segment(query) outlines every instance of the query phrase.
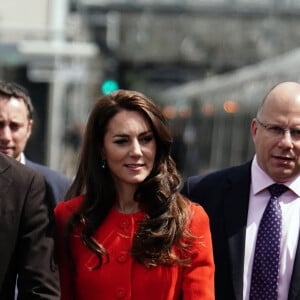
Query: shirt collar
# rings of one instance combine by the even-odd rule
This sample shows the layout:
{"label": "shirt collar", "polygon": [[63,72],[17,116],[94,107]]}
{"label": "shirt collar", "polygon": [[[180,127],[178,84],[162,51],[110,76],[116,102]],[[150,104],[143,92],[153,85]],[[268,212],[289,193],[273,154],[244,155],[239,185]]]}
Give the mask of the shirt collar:
{"label": "shirt collar", "polygon": [[[258,164],[256,155],[255,155],[252,162],[251,171],[251,178],[253,194],[255,195],[265,189],[272,184],[275,183],[273,179],[266,174],[263,170]],[[297,176],[297,177],[284,183],[284,185],[285,185],[299,197],[300,197],[300,176]]]}
{"label": "shirt collar", "polygon": [[26,159],[24,153],[22,152],[20,156],[20,163],[24,164],[25,166],[26,162]]}

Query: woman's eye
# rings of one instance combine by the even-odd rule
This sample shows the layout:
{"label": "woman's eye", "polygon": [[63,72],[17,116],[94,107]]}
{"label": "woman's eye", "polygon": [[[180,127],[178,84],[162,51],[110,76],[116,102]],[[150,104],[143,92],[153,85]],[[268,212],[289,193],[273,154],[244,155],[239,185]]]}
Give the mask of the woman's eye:
{"label": "woman's eye", "polygon": [[114,143],[119,144],[123,144],[127,142],[127,140],[125,139],[121,139],[119,140],[115,140]]}
{"label": "woman's eye", "polygon": [[146,136],[142,138],[142,141],[147,142],[149,142],[153,140],[153,135],[148,135],[150,136]]}

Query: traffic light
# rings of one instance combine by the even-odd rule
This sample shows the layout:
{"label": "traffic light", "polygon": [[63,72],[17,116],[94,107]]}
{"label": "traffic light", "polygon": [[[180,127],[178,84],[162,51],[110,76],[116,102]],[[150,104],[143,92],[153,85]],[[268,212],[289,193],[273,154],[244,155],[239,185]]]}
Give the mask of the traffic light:
{"label": "traffic light", "polygon": [[119,89],[119,85],[117,81],[113,79],[108,79],[104,80],[101,86],[101,90],[104,95],[107,95]]}

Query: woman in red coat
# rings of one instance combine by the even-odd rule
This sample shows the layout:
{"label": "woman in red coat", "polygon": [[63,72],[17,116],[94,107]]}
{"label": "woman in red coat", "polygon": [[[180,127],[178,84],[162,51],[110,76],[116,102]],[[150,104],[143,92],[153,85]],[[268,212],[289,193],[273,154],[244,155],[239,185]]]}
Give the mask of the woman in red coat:
{"label": "woman in red coat", "polygon": [[181,182],[174,163],[170,155],[171,137],[160,109],[142,93],[121,90],[112,94],[104,96],[97,101],[89,117],[84,137],[78,169],[73,183],[68,192],[65,202],[61,202],[56,208],[58,261],[60,273],[62,300],[72,299],[81,300],[111,300],[115,299],[138,300],[207,300],[214,299],[214,267],[208,217],[202,208],[180,195],[179,191]]}

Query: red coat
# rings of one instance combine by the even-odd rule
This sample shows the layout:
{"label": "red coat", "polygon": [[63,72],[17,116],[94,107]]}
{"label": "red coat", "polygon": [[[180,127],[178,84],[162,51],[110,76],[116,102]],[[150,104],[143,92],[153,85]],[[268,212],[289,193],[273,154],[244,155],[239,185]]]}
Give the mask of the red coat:
{"label": "red coat", "polygon": [[75,292],[76,300],[111,300],[115,299],[124,300],[178,300],[182,290],[184,300],[207,300],[214,299],[214,268],[211,238],[208,218],[202,207],[195,204],[191,205],[194,215],[191,225],[191,232],[198,237],[200,242],[193,246],[191,257],[191,267],[182,267],[174,266],[170,267],[160,266],[148,269],[134,260],[129,253],[132,243],[132,239],[137,228],[137,221],[144,219],[144,214],[140,212],[132,214],[124,214],[112,209],[102,226],[95,232],[94,238],[105,247],[109,254],[109,261],[105,260],[103,265],[95,271],[91,269],[98,261],[97,257],[81,242],[79,226],[75,231],[71,239],[71,249],[76,264],[77,276],[71,274],[66,263],[67,259],[65,255],[62,237],[63,229],[67,219],[78,207],[83,198],[81,196],[65,202],[59,203],[55,210],[57,229],[58,260],[60,273],[62,300],[71,300],[71,291]]}

